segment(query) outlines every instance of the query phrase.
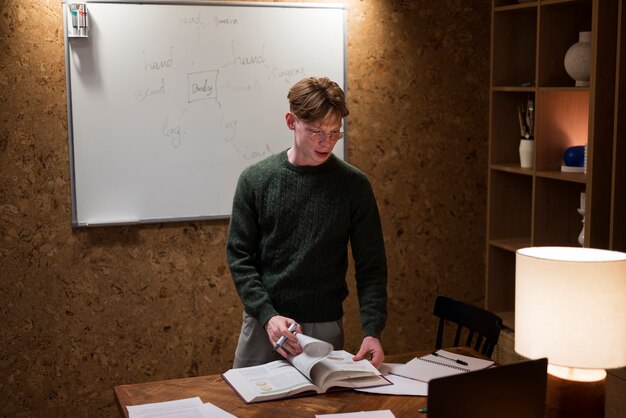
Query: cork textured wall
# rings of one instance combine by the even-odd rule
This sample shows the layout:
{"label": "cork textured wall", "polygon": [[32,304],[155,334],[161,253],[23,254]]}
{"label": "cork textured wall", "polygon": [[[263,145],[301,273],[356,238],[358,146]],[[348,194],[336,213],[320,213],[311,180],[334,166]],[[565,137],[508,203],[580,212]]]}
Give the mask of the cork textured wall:
{"label": "cork textured wall", "polygon": [[[72,229],[63,34],[61,0],[0,0],[0,38],[0,416],[23,417],[116,417],[112,390],[114,385],[217,373],[230,368],[240,325],[241,309],[224,257],[228,221],[215,221]],[[490,0],[348,0],[348,35],[349,161],[370,175],[381,212],[389,264],[389,322],[382,339],[387,354],[432,347],[436,325],[431,313],[435,295],[446,294],[477,305],[483,302],[486,199]],[[353,282],[346,306],[347,349],[354,352],[361,341]]]}

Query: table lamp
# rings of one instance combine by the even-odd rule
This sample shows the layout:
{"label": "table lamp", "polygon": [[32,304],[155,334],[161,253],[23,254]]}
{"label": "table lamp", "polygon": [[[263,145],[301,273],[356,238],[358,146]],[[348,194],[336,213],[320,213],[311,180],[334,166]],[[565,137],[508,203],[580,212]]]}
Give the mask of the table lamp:
{"label": "table lamp", "polygon": [[598,249],[571,247],[531,247],[517,250],[516,257],[515,312],[515,351],[522,356],[532,359],[547,357],[549,361],[546,408],[546,417],[604,417],[606,369],[626,366],[626,253]]}

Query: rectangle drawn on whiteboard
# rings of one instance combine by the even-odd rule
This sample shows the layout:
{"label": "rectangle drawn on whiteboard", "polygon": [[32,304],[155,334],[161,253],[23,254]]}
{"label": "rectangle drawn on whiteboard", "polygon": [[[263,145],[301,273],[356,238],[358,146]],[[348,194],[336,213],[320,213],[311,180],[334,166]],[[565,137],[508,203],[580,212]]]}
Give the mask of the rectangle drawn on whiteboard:
{"label": "rectangle drawn on whiteboard", "polygon": [[213,71],[205,71],[188,74],[189,94],[189,103],[200,100],[217,99],[217,80],[219,73],[218,69]]}

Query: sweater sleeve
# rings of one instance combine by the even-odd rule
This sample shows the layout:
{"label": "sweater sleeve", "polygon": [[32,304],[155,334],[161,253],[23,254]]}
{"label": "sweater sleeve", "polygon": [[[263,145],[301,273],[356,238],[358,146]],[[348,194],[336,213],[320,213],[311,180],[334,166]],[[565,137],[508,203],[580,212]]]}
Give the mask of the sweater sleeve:
{"label": "sweater sleeve", "polygon": [[365,335],[379,338],[386,323],[387,315],[387,266],[385,250],[380,218],[374,194],[369,181],[366,181],[366,185],[360,190],[359,201],[353,213],[350,231],[350,239],[353,257],[355,262],[355,271],[361,321],[361,325]]}
{"label": "sweater sleeve", "polygon": [[233,202],[232,214],[229,226],[226,251],[227,259],[236,289],[244,306],[245,311],[259,320],[263,326],[273,316],[278,314],[273,306],[269,295],[263,283],[255,262],[260,236],[259,228],[257,222],[257,211],[255,203],[255,192],[243,173],[238,182]]}

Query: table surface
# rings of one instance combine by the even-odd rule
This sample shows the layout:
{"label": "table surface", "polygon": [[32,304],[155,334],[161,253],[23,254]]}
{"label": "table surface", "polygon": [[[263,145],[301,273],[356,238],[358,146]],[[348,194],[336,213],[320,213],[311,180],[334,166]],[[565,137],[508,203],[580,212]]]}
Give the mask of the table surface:
{"label": "table surface", "polygon": [[[135,405],[181,399],[199,396],[204,403],[209,402],[240,418],[255,417],[314,417],[318,414],[325,414],[380,410],[390,409],[397,418],[426,416],[416,412],[426,406],[426,397],[414,396],[397,396],[362,393],[350,390],[246,405],[220,375],[204,376],[135,384],[114,386],[115,399],[122,417],[128,417],[127,405]],[[425,355],[430,352],[414,352],[397,355],[386,355],[386,362],[405,362],[417,356]],[[445,349],[460,354],[484,358],[479,353],[466,346]]]}

